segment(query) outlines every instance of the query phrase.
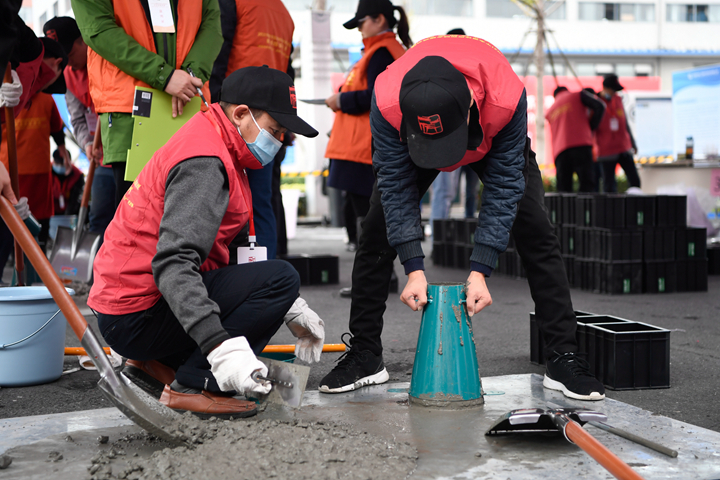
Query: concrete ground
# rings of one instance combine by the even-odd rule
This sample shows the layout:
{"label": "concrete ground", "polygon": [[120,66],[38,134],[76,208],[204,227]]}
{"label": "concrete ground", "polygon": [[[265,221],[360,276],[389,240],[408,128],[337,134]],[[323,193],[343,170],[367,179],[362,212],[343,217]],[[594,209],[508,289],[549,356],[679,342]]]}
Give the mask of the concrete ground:
{"label": "concrete ground", "polygon": [[[716,407],[720,402],[720,302],[720,277],[710,277],[709,292],[657,295],[607,296],[572,290],[574,309],[601,314],[614,315],[671,329],[671,389],[606,392],[608,397],[681,421],[720,432],[720,413]],[[529,314],[534,308],[526,281],[494,276],[488,282],[494,304],[473,318],[481,376],[485,377],[514,374],[543,373],[544,368],[529,363]],[[0,418],[6,418],[103,408],[111,406],[96,387],[97,372],[80,371],[63,376],[58,381],[41,386],[0,389]],[[345,251],[342,230],[322,227],[300,227],[297,238],[290,242],[291,253],[332,253],[340,256],[340,285],[303,287],[300,293],[326,322],[326,343],[339,343],[341,334],[346,331],[351,301],[338,297],[339,288],[350,284],[353,254]],[[385,362],[393,382],[405,382],[410,378],[421,315],[401,304],[396,294],[388,300],[383,337]],[[459,270],[435,267],[427,260],[426,274],[430,282],[464,281],[468,273]],[[313,367],[307,389],[316,389],[320,380],[333,366],[340,354],[323,354],[321,362]],[[271,343],[293,343],[293,336],[283,327]],[[81,310],[97,333],[96,321],[84,303],[84,297],[77,297]],[[66,346],[79,346],[79,342],[68,328]],[[65,370],[77,367],[77,357],[67,357]],[[430,245],[425,241],[424,248],[429,253]],[[396,272],[403,273],[398,262]],[[405,279],[401,274],[401,289]]]}

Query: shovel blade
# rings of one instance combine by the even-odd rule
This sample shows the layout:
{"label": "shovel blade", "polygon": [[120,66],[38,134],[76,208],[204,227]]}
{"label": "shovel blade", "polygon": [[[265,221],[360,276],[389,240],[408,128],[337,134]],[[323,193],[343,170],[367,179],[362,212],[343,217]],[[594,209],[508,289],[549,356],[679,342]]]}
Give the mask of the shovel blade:
{"label": "shovel blade", "polygon": [[56,239],[51,253],[50,260],[52,267],[61,279],[66,279],[88,283],[92,280],[92,267],[95,256],[100,246],[100,234],[85,231],[81,233],[74,256],[72,250],[74,231],[68,227],[58,226]]}
{"label": "shovel blade", "polygon": [[302,398],[305,390],[310,370],[310,367],[274,360],[262,357],[257,358],[268,367],[268,377],[292,384],[291,388],[283,387],[277,384],[273,384],[272,389],[269,394],[259,400],[283,405],[287,405],[293,408],[299,408],[302,402]]}
{"label": "shovel blade", "polygon": [[[178,414],[143,392],[132,384],[121,372],[111,377],[102,376],[98,383],[99,387],[110,401],[125,415],[136,424],[154,435],[175,445],[187,445],[186,440],[170,433],[175,430],[171,427],[171,422],[179,418]],[[143,400],[142,396],[148,397]]]}
{"label": "shovel blade", "polygon": [[606,415],[602,413],[579,408],[561,408],[549,410],[537,408],[530,408],[513,410],[502,415],[488,430],[485,435],[504,435],[516,433],[561,433],[562,429],[558,427],[553,417],[559,414],[564,415],[582,425],[589,421],[603,421],[605,420],[597,420],[603,418],[608,419]]}

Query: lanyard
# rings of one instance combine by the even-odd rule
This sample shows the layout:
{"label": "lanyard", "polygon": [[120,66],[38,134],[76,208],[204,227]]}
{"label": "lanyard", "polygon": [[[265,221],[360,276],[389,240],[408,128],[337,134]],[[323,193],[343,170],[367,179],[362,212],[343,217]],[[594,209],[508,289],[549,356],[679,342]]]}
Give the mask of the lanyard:
{"label": "lanyard", "polygon": [[[249,233],[248,240],[252,249],[255,245],[256,241],[255,227],[254,222],[254,214],[252,204],[248,206],[246,201],[244,198],[248,207],[249,215]],[[209,111],[204,114],[213,126],[219,135],[224,138],[223,132],[217,122],[213,117],[213,113]],[[247,181],[247,175],[243,168],[242,174]]]}

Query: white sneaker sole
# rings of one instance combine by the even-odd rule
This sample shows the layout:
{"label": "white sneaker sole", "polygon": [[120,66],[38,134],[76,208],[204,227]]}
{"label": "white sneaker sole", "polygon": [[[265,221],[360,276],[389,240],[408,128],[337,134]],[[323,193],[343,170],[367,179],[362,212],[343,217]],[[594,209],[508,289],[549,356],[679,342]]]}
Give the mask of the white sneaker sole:
{"label": "white sneaker sole", "polygon": [[553,390],[560,391],[567,397],[579,400],[594,401],[603,400],[606,396],[597,392],[593,392],[589,395],[580,395],[569,390],[561,383],[552,379],[546,375],[544,376],[543,385],[544,387]]}
{"label": "white sneaker sole", "polygon": [[319,387],[319,391],[322,393],[342,393],[352,391],[360,388],[366,386],[385,383],[389,380],[389,375],[385,367],[383,370],[375,374],[362,378],[351,384],[332,389],[324,385]]}

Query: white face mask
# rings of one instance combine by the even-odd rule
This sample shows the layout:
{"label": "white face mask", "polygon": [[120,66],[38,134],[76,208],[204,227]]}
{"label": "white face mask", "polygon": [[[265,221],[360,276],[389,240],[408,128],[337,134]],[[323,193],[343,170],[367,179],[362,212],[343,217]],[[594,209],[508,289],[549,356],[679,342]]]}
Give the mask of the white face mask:
{"label": "white face mask", "polygon": [[[251,143],[246,142],[248,148],[256,159],[258,160],[263,167],[271,163],[282,145],[282,142],[278,140],[266,130],[259,127],[251,111],[250,112],[251,118],[260,131],[255,141]],[[236,127],[239,133],[242,137],[239,127]]]}

